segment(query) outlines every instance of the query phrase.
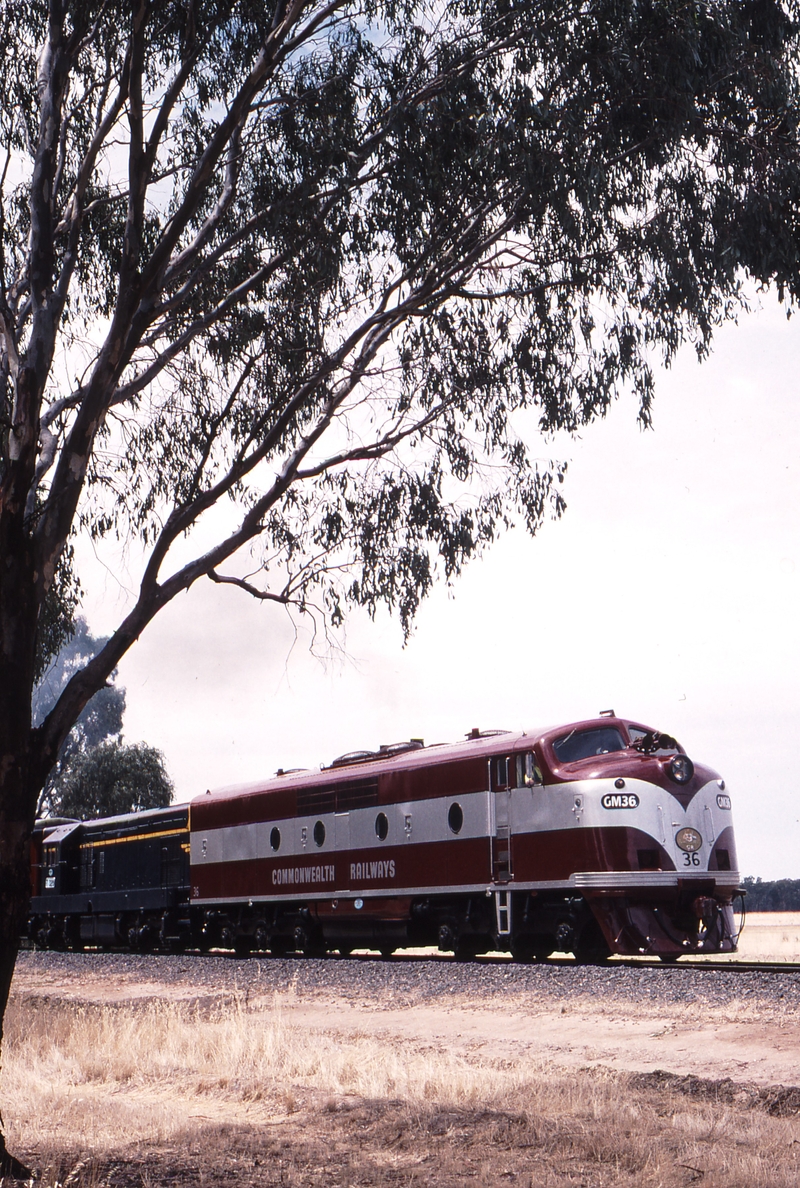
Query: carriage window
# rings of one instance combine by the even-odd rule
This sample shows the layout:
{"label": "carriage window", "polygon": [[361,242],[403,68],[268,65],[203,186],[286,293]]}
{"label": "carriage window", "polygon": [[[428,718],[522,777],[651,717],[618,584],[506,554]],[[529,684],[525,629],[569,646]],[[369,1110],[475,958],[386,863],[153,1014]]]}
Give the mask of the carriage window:
{"label": "carriage window", "polygon": [[626,745],[619,730],[613,727],[596,727],[584,730],[574,730],[553,743],[553,749],[559,761],[567,763],[625,749]]}

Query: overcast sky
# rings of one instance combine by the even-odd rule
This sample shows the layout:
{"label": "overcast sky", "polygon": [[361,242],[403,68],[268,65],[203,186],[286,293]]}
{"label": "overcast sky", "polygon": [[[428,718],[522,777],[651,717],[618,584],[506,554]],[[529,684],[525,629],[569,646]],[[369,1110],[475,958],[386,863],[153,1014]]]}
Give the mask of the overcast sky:
{"label": "overcast sky", "polygon": [[[800,609],[798,347],[800,327],[772,304],[719,333],[713,357],[701,366],[689,350],[658,377],[654,432],[639,430],[634,400],[624,400],[578,441],[543,442],[536,454],[569,459],[566,514],[531,540],[521,529],[506,536],[449,591],[441,586],[422,608],[412,640],[404,650],[399,627],[387,618],[350,617],[344,661],[318,662],[280,609],[251,602],[244,593],[203,582],[163,611],[121,665],[119,681],[127,687],[126,742],[144,740],[162,749],[181,800],[213,787],[265,777],[280,767],[319,765],[344,752],[419,736],[430,742],[457,740],[473,727],[514,729],[571,722],[609,708],[676,735],[692,757],[718,769],[732,793],[742,874],[800,877],[800,798],[792,773],[800,730]],[[126,607],[125,576],[117,557],[106,570],[93,563],[84,609],[95,632],[111,631]]]}

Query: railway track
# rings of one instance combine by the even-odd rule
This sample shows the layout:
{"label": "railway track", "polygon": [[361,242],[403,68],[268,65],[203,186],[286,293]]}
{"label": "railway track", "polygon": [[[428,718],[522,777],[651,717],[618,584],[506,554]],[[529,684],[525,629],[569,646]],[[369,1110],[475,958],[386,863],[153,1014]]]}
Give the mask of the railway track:
{"label": "railway track", "polygon": [[[664,962],[657,958],[612,956],[609,960],[579,961],[569,955],[559,955],[528,963],[515,961],[508,953],[482,954],[467,960],[433,950],[412,952],[401,950],[386,958],[375,951],[362,951],[343,957],[334,952],[313,958],[298,954],[274,956],[268,952],[250,954],[243,958],[228,950],[187,950],[179,956],[194,960],[219,960],[231,962],[236,966],[245,966],[251,962],[269,964],[278,960],[300,965],[313,961],[337,963],[346,961],[360,964],[395,965],[427,965],[461,967],[465,966],[564,969],[590,968],[609,969],[711,971],[800,973],[800,962],[702,958],[683,957],[675,962]],[[73,950],[70,955],[90,957],[95,954],[113,958],[135,956],[123,950],[87,947],[82,950]],[[43,954],[49,953],[24,940],[20,951]],[[156,953],[148,956],[163,960],[168,957],[179,959],[176,955]]]}
{"label": "railway track", "polygon": [[365,954],[352,957],[259,957],[239,960],[231,953],[140,955],[131,953],[26,951],[19,954],[15,978],[17,992],[56,1000],[106,1002],[179,1000],[207,1005],[257,1001],[312,1002],[336,1013],[335,1002],[370,1004],[379,1012],[420,1008],[505,1010],[514,1008],[522,1016],[572,1011],[572,1003],[583,1013],[656,1012],[676,1005],[681,1011],[681,1026],[694,1027],[699,1019],[718,1023],[733,1010],[733,1019],[748,1018],[800,1018],[800,969],[796,963],[722,962],[683,962],[671,966],[648,960],[613,960],[601,965],[586,965],[565,957],[532,964],[515,963],[499,954],[462,962],[440,953],[401,953],[388,960]]}

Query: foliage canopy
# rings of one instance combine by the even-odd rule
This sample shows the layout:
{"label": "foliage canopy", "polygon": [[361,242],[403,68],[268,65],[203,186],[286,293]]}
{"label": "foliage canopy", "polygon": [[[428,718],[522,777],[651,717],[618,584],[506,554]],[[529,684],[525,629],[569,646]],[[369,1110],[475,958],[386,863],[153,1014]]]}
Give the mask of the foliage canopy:
{"label": "foliage canopy", "polygon": [[102,743],[91,750],[74,752],[66,762],[56,789],[54,808],[60,816],[84,819],[119,815],[168,806],[172,800],[173,786],[165,767],[164,758],[160,751],[143,743],[126,745],[117,741]]}
{"label": "foliage canopy", "polygon": [[[56,762],[49,772],[37,804],[37,816],[76,815],[63,807],[63,797],[72,778],[72,768],[79,755],[93,750],[103,743],[120,742],[126,701],[125,689],[116,685],[116,670],[106,683],[90,698],[60,748]],[[85,619],[81,615],[71,622],[61,607],[60,634],[69,636],[50,662],[34,690],[32,702],[33,719],[35,726],[42,722],[75,672],[79,671],[107,642],[107,638],[96,638],[92,634]]]}
{"label": "foliage canopy", "polygon": [[[548,509],[561,512],[560,469],[530,448],[529,431],[576,430],[604,411],[623,383],[638,390],[643,422],[651,417],[653,349],[668,359],[687,337],[704,354],[715,324],[736,311],[744,269],[794,290],[796,263],[795,211],[796,80],[789,64],[796,35],[787,6],[768,0],[694,2],[460,0],[444,7],[419,0],[268,4],[246,0],[25,0],[0,16],[1,130],[7,153],[2,192],[0,328],[5,432],[0,459],[0,549],[28,561],[0,590],[0,606],[22,605],[24,646],[46,651],[47,599],[69,586],[70,533],[135,535],[150,549],[135,606],[99,656],[69,686],[36,735],[35,779],[40,782],[78,711],[157,610],[202,575],[339,622],[347,602],[397,608],[406,631],[437,570],[448,580],[513,518],[535,530]],[[219,501],[231,501],[227,527],[211,547],[196,528]]]}

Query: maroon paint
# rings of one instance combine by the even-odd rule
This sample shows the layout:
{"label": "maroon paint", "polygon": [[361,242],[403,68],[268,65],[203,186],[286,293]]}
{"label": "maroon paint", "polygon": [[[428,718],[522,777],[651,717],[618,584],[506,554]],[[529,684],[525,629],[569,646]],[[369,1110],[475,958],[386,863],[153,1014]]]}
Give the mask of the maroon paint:
{"label": "maroon paint", "polygon": [[730,865],[729,869],[735,871],[739,869],[733,828],[730,824],[722,830],[715,841],[709,861],[709,870],[718,870],[717,850],[728,850]]}
{"label": "maroon paint", "polygon": [[[485,837],[382,847],[376,850],[319,853],[305,856],[269,857],[232,862],[198,863],[192,867],[192,899],[221,900],[228,898],[280,898],[295,900],[314,895],[384,890],[390,892],[396,888],[429,887],[445,890],[450,886],[484,884],[490,880],[489,863],[489,839]],[[273,872],[301,870],[329,866],[335,867],[335,879],[310,882],[273,882]],[[381,863],[386,868],[394,861],[395,877],[351,878],[351,865]]]}
{"label": "maroon paint", "polygon": [[387,897],[365,899],[361,908],[356,908],[354,899],[335,900],[322,900],[314,905],[314,914],[321,922],[326,923],[345,919],[350,920],[368,918],[377,919],[381,921],[404,921],[410,918],[412,901],[411,897]]}
{"label": "maroon paint", "polygon": [[[229,898],[282,898],[293,901],[312,895],[385,891],[390,892],[395,888],[435,888],[444,891],[456,886],[486,886],[491,883],[489,837],[384,846],[379,849],[286,857],[269,857],[235,862],[199,863],[192,867],[193,899],[222,900]],[[511,883],[553,881],[566,883],[575,872],[639,871],[638,849],[658,852],[661,871],[675,871],[675,865],[652,837],[634,828],[609,826],[601,829],[580,828],[514,835],[512,842],[512,877]],[[273,872],[330,867],[335,867],[335,878],[310,882],[273,882]],[[383,877],[352,878],[351,866],[358,864],[370,865],[380,863],[387,872]],[[387,873],[394,862],[394,879]]]}
{"label": "maroon paint", "polygon": [[567,731],[602,726],[619,728],[625,736],[627,725],[623,719],[600,718],[531,734],[511,734],[467,741],[449,746],[424,748],[381,760],[365,762],[322,771],[310,770],[274,778],[259,785],[226,789],[196,798],[190,807],[193,832],[235,825],[292,818],[297,815],[297,793],[311,788],[334,789],[357,780],[377,779],[379,805],[484,791],[488,786],[488,760],[534,750],[547,784],[583,779],[617,777],[641,779],[656,784],[686,806],[705,783],[719,777],[709,768],[697,765],[693,779],[685,786],[678,785],[667,774],[668,757],[647,756],[629,749],[568,764],[559,764],[551,745]]}
{"label": "maroon paint", "polygon": [[675,871],[675,864],[652,836],[634,828],[618,826],[608,826],[601,828],[581,828],[537,832],[515,835],[512,839],[512,868],[515,882],[564,881],[576,872],[635,871],[640,870],[638,849],[658,852],[659,867],[646,866],[645,870],[660,869],[666,871]]}

